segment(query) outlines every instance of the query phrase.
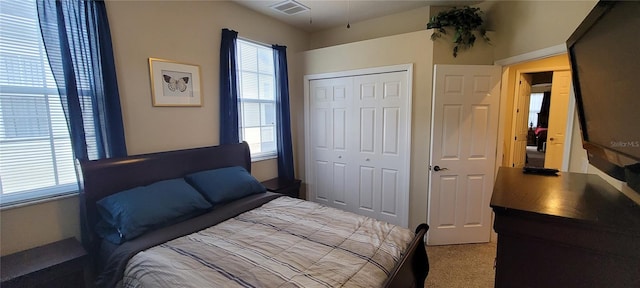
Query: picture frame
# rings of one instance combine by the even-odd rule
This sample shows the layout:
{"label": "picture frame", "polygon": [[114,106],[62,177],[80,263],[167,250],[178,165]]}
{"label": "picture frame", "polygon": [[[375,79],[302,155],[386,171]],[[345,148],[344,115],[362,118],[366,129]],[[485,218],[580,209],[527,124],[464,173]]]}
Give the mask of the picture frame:
{"label": "picture frame", "polygon": [[152,98],[153,106],[159,107],[178,106],[193,106],[198,107],[202,106],[203,100],[201,91],[200,72],[200,67],[197,65],[187,64],[169,60],[154,58],[149,58],[149,63]]}

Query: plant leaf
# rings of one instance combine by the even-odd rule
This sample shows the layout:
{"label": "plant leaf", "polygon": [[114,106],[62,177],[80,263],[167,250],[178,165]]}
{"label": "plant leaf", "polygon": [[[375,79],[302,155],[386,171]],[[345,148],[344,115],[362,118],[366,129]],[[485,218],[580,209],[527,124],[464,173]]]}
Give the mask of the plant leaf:
{"label": "plant leaf", "polygon": [[447,34],[447,28],[453,28],[455,32],[452,39],[455,46],[453,49],[453,54],[455,58],[460,49],[467,49],[473,46],[477,38],[473,31],[477,31],[479,36],[489,43],[489,37],[486,36],[486,30],[482,27],[483,21],[481,15],[484,13],[477,7],[473,7],[465,6],[461,8],[454,7],[446,11],[442,11],[435,16],[432,16],[427,24],[427,29],[437,29],[431,36],[432,41]]}

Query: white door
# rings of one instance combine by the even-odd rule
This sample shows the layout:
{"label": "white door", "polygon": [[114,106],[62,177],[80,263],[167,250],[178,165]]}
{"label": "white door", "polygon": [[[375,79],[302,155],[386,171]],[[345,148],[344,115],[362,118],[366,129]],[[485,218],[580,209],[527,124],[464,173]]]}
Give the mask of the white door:
{"label": "white door", "polygon": [[434,86],[433,101],[429,201],[429,222],[428,245],[435,245],[488,242],[490,238],[491,220],[491,210],[489,206],[494,181],[496,157],[499,100],[500,68],[496,66],[456,65],[436,65],[434,69]]}
{"label": "white door", "polygon": [[512,167],[523,168],[526,163],[526,152],[529,122],[528,121],[531,92],[532,74],[521,74],[520,76],[517,99],[515,131],[513,145],[511,149],[512,153]]}
{"label": "white door", "polygon": [[310,103],[309,119],[311,123],[310,136],[311,162],[314,182],[312,196],[310,200],[347,211],[347,197],[354,187],[348,187],[348,166],[352,164],[350,160],[352,152],[347,144],[350,137],[347,133],[349,122],[347,109],[351,106],[352,98],[353,78],[338,78],[310,81],[310,93],[309,99]]}
{"label": "white door", "polygon": [[411,69],[397,72],[399,68],[395,68],[388,72],[358,74],[351,76],[313,75],[321,79],[309,79],[306,98],[307,140],[307,175],[305,179],[309,193],[309,200],[330,206],[381,220],[404,227],[408,226],[409,173],[411,110]]}
{"label": "white door", "polygon": [[353,107],[357,109],[353,114],[356,125],[350,126],[349,134],[355,136],[356,156],[353,162],[357,168],[353,178],[357,193],[352,194],[355,198],[352,203],[356,203],[356,213],[406,227],[408,215],[408,188],[409,179],[407,142],[410,119],[407,104],[409,95],[407,87],[407,72],[388,73],[358,76],[354,78],[354,98]]}
{"label": "white door", "polygon": [[565,141],[565,133],[568,119],[568,115],[574,115],[568,113],[571,82],[571,72],[567,70],[565,71],[554,71],[553,75],[550,102],[550,106],[545,156],[545,167],[558,169],[562,168]]}

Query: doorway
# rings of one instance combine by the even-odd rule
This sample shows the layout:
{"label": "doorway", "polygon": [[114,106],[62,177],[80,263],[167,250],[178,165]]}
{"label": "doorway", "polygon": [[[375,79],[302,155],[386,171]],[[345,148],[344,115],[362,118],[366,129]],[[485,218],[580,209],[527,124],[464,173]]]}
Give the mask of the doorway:
{"label": "doorway", "polygon": [[531,79],[531,86],[529,100],[527,119],[528,124],[525,156],[525,166],[530,167],[545,167],[546,144],[549,125],[549,120],[550,102],[552,83],[553,71],[545,71],[543,72],[530,73]]}
{"label": "doorway", "polygon": [[[538,167],[555,168],[563,171],[567,170],[569,154],[567,148],[566,135],[571,135],[572,127],[569,115],[573,116],[573,112],[570,94],[570,69],[567,53],[542,59],[510,65],[503,68],[503,95],[507,100],[506,107],[509,112],[505,118],[504,135],[504,154],[502,166],[511,167],[519,167],[528,166],[533,161]],[[542,103],[535,105],[540,107],[541,112],[533,112],[539,116],[541,121],[530,119],[529,114],[532,93],[544,93],[549,92],[548,112],[542,109]],[[529,157],[537,157],[542,159],[536,160],[529,160]],[[539,113],[549,113],[540,117]],[[543,156],[538,152],[544,152]]]}

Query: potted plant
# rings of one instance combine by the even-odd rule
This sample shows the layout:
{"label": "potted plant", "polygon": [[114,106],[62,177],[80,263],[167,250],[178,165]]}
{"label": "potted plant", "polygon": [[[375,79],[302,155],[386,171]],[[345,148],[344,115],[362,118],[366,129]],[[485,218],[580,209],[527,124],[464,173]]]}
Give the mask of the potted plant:
{"label": "potted plant", "polygon": [[453,49],[453,56],[456,57],[460,49],[466,49],[472,47],[476,39],[474,32],[488,42],[491,40],[486,36],[486,31],[482,25],[483,21],[481,14],[480,8],[466,6],[462,8],[457,8],[455,7],[447,11],[443,11],[432,17],[427,25],[427,29],[435,29],[431,37],[432,40],[442,37],[443,34],[447,34],[446,28],[453,28],[455,32],[453,38],[453,42],[456,44]]}

